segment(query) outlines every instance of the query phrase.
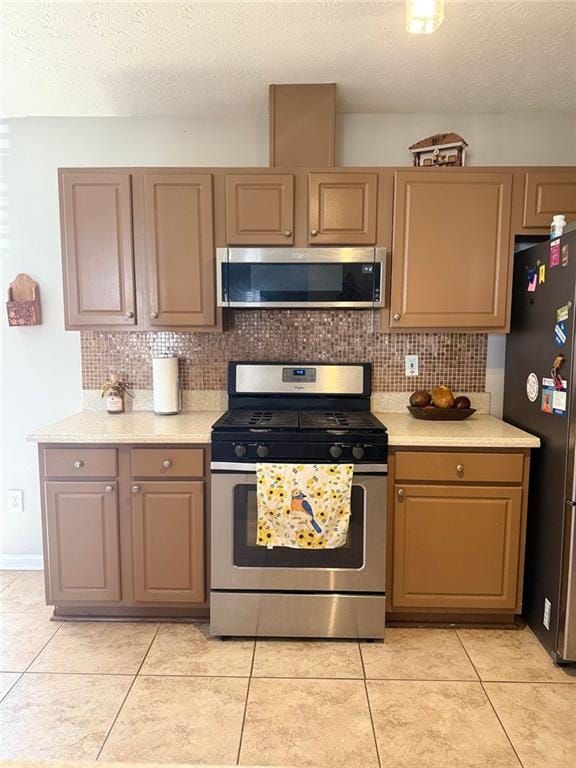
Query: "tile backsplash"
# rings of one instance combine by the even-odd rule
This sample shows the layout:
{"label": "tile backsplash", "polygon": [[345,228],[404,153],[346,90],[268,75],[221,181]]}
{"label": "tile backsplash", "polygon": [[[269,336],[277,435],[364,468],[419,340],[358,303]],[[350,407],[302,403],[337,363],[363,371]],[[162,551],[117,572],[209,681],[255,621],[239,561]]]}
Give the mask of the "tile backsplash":
{"label": "tile backsplash", "polygon": [[[373,362],[373,392],[409,391],[442,383],[459,392],[482,392],[485,388],[487,343],[486,334],[460,333],[380,333],[377,313],[359,310],[230,310],[228,330],[222,333],[204,333],[161,331],[139,332],[81,332],[82,381],[84,389],[98,389],[111,372],[119,372],[130,388],[146,390],[152,387],[152,357],[178,355],[183,388],[191,390],[226,390],[227,364],[230,360],[315,362]],[[420,373],[418,377],[407,378],[404,373],[405,354],[418,354]]]}

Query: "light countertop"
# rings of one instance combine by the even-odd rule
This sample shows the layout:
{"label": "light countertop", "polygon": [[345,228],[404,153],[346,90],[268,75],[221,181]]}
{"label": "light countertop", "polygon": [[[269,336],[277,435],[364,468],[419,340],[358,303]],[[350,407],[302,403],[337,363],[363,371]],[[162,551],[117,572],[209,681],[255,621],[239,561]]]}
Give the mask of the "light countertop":
{"label": "light countertop", "polygon": [[463,421],[430,421],[416,419],[408,413],[384,413],[376,412],[375,414],[388,428],[390,446],[415,447],[454,447],[487,448],[537,448],[540,444],[539,438],[490,415],[476,414]]}
{"label": "light countertop", "polygon": [[120,414],[109,414],[103,411],[90,411],[86,410],[57,422],[28,435],[28,440],[45,443],[171,443],[195,444],[210,443],[211,425],[222,415],[223,411],[188,411],[177,415],[159,416],[150,411],[136,411]]}
{"label": "light countertop", "polygon": [[[159,443],[204,444],[209,443],[211,426],[222,415],[222,411],[190,411],[174,416],[158,416],[149,411],[135,411],[128,413],[110,415],[104,412],[84,411],[29,434],[28,440],[43,443]],[[456,422],[439,422],[418,420],[407,413],[375,412],[377,416],[388,429],[390,446],[414,447],[528,448],[537,448],[540,444],[539,438],[512,426],[492,416],[475,414],[466,421]]]}

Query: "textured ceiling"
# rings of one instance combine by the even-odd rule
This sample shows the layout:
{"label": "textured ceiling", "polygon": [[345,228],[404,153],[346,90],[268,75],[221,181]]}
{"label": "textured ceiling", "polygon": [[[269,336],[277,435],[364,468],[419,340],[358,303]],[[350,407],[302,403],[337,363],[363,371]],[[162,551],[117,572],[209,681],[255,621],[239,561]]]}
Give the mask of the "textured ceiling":
{"label": "textured ceiling", "polygon": [[448,2],[445,23],[431,36],[412,36],[404,32],[404,3],[394,2],[96,2],[2,3],[3,114],[10,116],[37,115],[186,115],[247,114],[265,109],[269,82],[338,82],[338,111],[359,112],[486,112],[576,109],[576,2]]}

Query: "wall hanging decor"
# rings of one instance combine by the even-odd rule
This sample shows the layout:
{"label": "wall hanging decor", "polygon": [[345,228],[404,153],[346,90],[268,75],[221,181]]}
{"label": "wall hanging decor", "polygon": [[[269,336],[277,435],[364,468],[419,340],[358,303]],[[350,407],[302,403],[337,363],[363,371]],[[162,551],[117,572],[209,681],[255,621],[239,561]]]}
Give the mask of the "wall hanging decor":
{"label": "wall hanging decor", "polygon": [[459,135],[453,132],[434,135],[417,142],[409,147],[413,155],[413,165],[418,167],[439,166],[464,166],[465,162],[465,156],[468,143]]}
{"label": "wall hanging decor", "polygon": [[6,303],[8,319],[9,326],[28,326],[41,324],[41,311],[38,284],[28,275],[20,273],[10,284],[8,290],[8,300]]}

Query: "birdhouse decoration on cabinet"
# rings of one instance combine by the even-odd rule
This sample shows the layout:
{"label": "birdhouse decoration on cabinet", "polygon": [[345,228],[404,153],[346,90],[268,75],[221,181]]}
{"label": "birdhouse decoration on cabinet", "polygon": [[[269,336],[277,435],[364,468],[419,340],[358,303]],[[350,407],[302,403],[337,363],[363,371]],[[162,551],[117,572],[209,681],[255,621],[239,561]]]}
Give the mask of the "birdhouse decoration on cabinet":
{"label": "birdhouse decoration on cabinet", "polygon": [[436,134],[413,144],[409,148],[413,155],[413,165],[417,167],[452,166],[460,167],[465,165],[465,156],[468,143],[458,134],[451,132],[450,133]]}
{"label": "birdhouse decoration on cabinet", "polygon": [[30,276],[20,273],[10,284],[8,290],[8,301],[6,302],[8,321],[9,326],[28,326],[41,324],[41,311],[38,285]]}

